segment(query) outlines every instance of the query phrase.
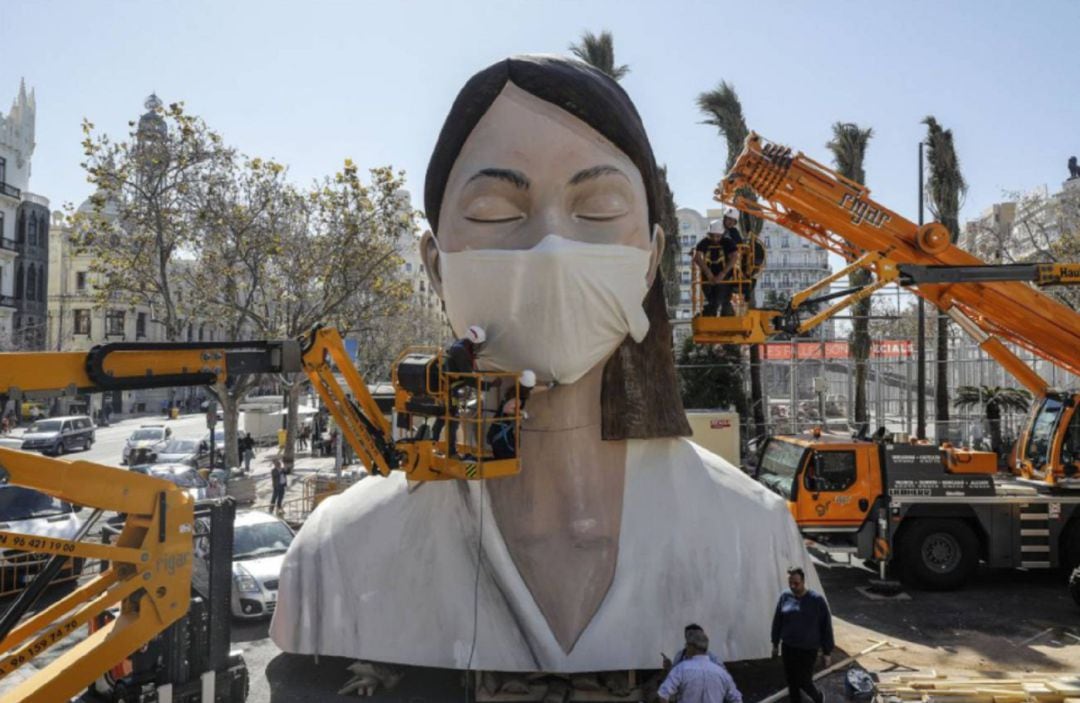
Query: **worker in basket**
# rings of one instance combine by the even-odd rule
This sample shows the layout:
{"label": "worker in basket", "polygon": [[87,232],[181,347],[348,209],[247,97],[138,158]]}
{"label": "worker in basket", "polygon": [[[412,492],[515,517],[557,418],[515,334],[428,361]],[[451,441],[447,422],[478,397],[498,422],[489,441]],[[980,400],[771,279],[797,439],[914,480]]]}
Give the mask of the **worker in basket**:
{"label": "worker in basket", "polygon": [[735,282],[741,247],[743,241],[738,229],[738,212],[733,208],[728,208],[724,213],[722,219],[711,223],[706,236],[695,245],[694,261],[700,272],[705,303],[703,311],[704,316],[733,316],[735,312],[732,303],[732,296],[739,291],[739,284]]}
{"label": "worker in basket", "polygon": [[520,414],[522,420],[526,419],[525,405],[536,383],[536,374],[530,370],[526,370],[521,373],[517,387],[513,386],[507,390],[499,406],[497,419],[489,427],[486,435],[495,459],[511,459],[517,455],[517,423],[516,416]]}
{"label": "worker in basket", "polygon": [[[468,328],[464,337],[455,341],[443,353],[443,373],[449,374],[462,373],[474,373],[476,369],[476,358],[486,340],[486,333],[483,327],[473,325]],[[450,399],[446,412],[452,417],[458,417],[458,408],[454,398],[469,388],[469,380],[461,377],[450,378],[448,392]],[[454,420],[449,420],[448,448],[447,456],[457,458],[457,430],[460,423]],[[441,415],[436,420],[432,428],[432,437],[435,442],[439,441],[445,422],[445,417]]]}

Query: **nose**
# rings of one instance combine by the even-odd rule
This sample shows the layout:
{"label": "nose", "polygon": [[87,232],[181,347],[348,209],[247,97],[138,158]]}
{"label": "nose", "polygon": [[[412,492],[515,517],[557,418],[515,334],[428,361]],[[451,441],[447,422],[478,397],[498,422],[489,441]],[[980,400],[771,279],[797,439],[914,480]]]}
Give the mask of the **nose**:
{"label": "nose", "polygon": [[516,239],[514,248],[523,249],[533,248],[546,236],[555,234],[576,240],[574,223],[561,198],[549,197],[538,193],[533,210],[520,229],[519,235]]}

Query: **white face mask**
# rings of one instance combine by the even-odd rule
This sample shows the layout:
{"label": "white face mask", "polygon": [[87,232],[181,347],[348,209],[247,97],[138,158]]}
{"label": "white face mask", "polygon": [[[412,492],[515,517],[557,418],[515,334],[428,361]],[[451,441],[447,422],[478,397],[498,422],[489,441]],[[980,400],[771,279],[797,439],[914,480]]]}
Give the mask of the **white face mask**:
{"label": "white face mask", "polygon": [[530,250],[468,250],[454,253],[440,252],[443,293],[451,325],[459,336],[471,325],[483,326],[488,338],[479,355],[485,367],[510,371],[532,369],[543,382],[574,383],[614,351],[629,334],[637,343],[643,340],[650,326],[642,304],[647,293],[650,252],[630,246],[581,243],[551,234]]}

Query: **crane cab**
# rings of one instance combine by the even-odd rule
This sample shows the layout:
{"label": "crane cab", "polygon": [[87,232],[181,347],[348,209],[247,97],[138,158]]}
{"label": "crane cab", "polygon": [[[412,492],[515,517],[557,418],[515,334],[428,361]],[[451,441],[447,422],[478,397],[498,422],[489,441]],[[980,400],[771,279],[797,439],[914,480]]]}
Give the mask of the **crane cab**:
{"label": "crane cab", "polygon": [[879,448],[876,442],[829,434],[809,434],[771,437],[763,447],[758,462],[756,479],[785,499],[794,518],[802,529],[823,528],[828,531],[844,531],[857,532],[882,494],[882,477]]}
{"label": "crane cab", "polygon": [[1016,455],[1012,468],[1014,473],[1024,478],[1042,480],[1052,484],[1061,482],[1080,483],[1080,394],[1053,393],[1042,399],[1041,403],[1032,410],[1026,427],[1016,447]]}
{"label": "crane cab", "polygon": [[[393,429],[395,446],[402,451],[401,467],[410,480],[475,479],[497,478],[517,474],[520,470],[518,452],[521,418],[521,390],[517,373],[501,372],[453,373],[444,371],[442,351],[436,348],[411,347],[401,354],[393,367],[395,397]],[[450,454],[449,432],[457,432],[456,453]],[[441,429],[440,437],[434,437],[435,428]],[[497,447],[490,439],[500,438]]]}

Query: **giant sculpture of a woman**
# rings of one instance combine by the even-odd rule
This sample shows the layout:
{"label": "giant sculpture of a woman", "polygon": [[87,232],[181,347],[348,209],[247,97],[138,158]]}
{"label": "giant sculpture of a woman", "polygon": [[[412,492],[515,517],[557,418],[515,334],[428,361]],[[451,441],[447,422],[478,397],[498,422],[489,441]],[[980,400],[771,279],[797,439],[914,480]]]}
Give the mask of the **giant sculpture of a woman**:
{"label": "giant sculpture of a woman", "polygon": [[658,225],[660,202],[655,161],[640,118],[625,92],[605,74],[577,61],[545,56],[519,56],[496,63],[469,79],[450,110],[430,161],[424,193],[431,230],[421,244],[427,268],[457,334],[470,324],[484,325],[489,337],[479,363],[504,370],[532,369],[553,388],[533,396],[520,441],[522,469],[518,476],[488,481],[426,483],[411,491],[403,474],[368,478],[319,506],[304,526],[286,557],[271,635],[282,650],[415,665],[507,671],[579,672],[654,667],[690,621],[705,625],[716,654],[727,660],[768,656],[771,611],[789,565],[809,566],[802,542],[783,502],[729,464],[682,437],[690,433],[679,399],[659,267],[665,234]]}

